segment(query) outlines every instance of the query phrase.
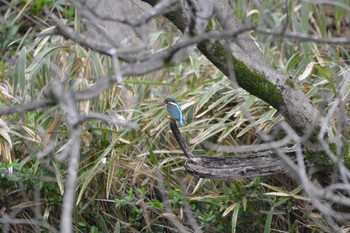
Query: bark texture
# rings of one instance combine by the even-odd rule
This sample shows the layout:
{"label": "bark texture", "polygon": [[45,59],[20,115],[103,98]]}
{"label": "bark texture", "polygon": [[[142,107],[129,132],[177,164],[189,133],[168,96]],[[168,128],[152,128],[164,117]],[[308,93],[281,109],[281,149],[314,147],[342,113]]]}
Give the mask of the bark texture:
{"label": "bark texture", "polygon": [[[212,157],[204,156],[194,156],[186,145],[175,121],[170,121],[169,125],[176,139],[188,160],[185,165],[185,169],[190,173],[198,177],[214,179],[231,180],[233,179],[238,180],[251,177],[257,177],[270,175],[287,172],[289,169],[285,162],[278,157],[273,151],[265,151],[242,156],[219,157],[217,156]],[[285,148],[280,151],[294,161],[295,161],[295,153],[293,149]]]}
{"label": "bark texture", "polygon": [[[258,177],[271,175],[275,174],[288,172],[288,168],[286,164],[276,155],[271,151],[264,151],[266,152],[254,153],[246,156],[220,157],[215,157],[199,156],[188,160],[185,166],[186,170],[190,173],[196,176],[203,178],[217,179],[230,180],[238,180],[246,178]],[[291,150],[285,153],[294,159],[295,153]]]}

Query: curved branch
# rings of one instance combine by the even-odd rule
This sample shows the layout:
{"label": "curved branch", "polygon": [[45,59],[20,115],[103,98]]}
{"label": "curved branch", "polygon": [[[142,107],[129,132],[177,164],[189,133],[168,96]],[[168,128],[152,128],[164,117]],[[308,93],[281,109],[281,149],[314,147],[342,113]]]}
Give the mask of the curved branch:
{"label": "curved branch", "polygon": [[55,104],[57,102],[53,99],[42,99],[23,104],[15,105],[10,107],[6,107],[0,108],[0,116],[3,115],[17,113],[21,113],[34,110],[45,107],[51,106]]}
{"label": "curved branch", "polygon": [[[194,175],[202,178],[219,179],[228,180],[233,179],[238,180],[246,178],[265,176],[288,172],[289,168],[273,151],[264,151],[266,152],[253,153],[249,155],[243,156],[217,157],[199,156],[192,159],[189,159],[185,165],[185,169],[190,173]],[[295,152],[291,150],[285,153],[289,156],[294,160]]]}
{"label": "curved branch", "polygon": [[169,124],[172,131],[180,147],[183,151],[186,157],[190,159],[193,158],[194,158],[194,156],[190,151],[186,144],[185,145],[184,139],[181,134],[181,133],[178,128],[177,123],[171,120]]}
{"label": "curved branch", "polygon": [[[180,147],[188,159],[185,165],[186,171],[194,175],[202,178],[219,179],[229,180],[233,179],[237,180],[252,177],[264,176],[287,172],[289,170],[288,167],[284,161],[280,159],[278,155],[271,151],[258,152],[243,156],[221,157],[216,156],[212,157],[204,156],[194,156],[190,151],[185,142],[175,121],[170,121],[169,125]],[[295,153],[292,149],[284,148],[283,153],[294,161],[295,161]]]}

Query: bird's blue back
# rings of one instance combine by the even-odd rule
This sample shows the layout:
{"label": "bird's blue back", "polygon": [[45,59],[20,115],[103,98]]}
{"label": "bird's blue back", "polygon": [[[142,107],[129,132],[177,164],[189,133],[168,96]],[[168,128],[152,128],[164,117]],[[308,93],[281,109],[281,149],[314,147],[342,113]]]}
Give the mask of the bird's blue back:
{"label": "bird's blue back", "polygon": [[173,118],[179,122],[180,126],[184,126],[183,121],[182,112],[179,106],[175,103],[168,103],[167,106],[167,110],[168,112],[171,116]]}

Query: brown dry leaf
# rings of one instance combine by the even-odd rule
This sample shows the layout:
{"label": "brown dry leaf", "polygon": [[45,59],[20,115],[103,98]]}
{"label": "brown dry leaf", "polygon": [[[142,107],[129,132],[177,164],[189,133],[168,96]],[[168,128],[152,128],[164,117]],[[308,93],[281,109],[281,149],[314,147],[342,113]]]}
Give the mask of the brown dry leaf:
{"label": "brown dry leaf", "polygon": [[234,203],[228,207],[224,212],[222,216],[224,217],[228,215],[237,205],[237,203]]}

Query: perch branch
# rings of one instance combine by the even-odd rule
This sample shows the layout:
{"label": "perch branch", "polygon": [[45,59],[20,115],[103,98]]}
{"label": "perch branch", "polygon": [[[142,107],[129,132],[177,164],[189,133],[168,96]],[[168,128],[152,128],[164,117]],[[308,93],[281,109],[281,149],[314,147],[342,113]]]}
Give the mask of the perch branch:
{"label": "perch branch", "polygon": [[[170,127],[180,147],[188,159],[185,165],[185,169],[190,173],[194,175],[202,178],[221,179],[225,180],[234,179],[242,179],[252,177],[264,176],[283,173],[289,170],[285,162],[278,157],[273,151],[264,151],[243,156],[221,157],[195,156],[191,153],[189,149],[185,143],[176,123],[176,122],[170,120]],[[284,151],[285,155],[289,157],[295,162],[295,151],[287,148]]]}
{"label": "perch branch", "polygon": [[[251,177],[256,177],[272,175],[276,174],[283,173],[289,170],[285,163],[272,151],[264,151],[266,152],[253,153],[249,155],[243,156],[217,157],[199,156],[188,160],[185,166],[186,170],[190,173],[196,176],[203,178],[219,179],[228,180],[233,179],[238,180]],[[287,156],[294,158],[294,153],[295,152],[291,151],[286,152]]]}
{"label": "perch branch", "polygon": [[185,143],[180,131],[179,130],[177,125],[176,122],[172,121],[170,121],[170,127],[180,147],[183,151],[186,157],[190,159],[194,158],[194,156],[190,151],[186,144]]}

